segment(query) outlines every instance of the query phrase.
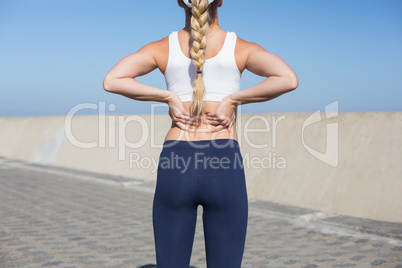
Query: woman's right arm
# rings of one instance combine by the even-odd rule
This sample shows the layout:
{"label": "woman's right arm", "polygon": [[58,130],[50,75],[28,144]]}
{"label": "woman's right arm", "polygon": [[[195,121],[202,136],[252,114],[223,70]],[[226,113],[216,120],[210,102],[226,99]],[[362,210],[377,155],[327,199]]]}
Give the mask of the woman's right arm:
{"label": "woman's right arm", "polygon": [[160,51],[163,40],[160,41],[156,41],[144,46],[136,52],[121,59],[106,75],[103,82],[103,86],[104,90],[111,93],[123,95],[128,98],[140,101],[153,101],[167,103],[170,109],[169,114],[176,125],[177,125],[184,130],[189,130],[191,125],[196,125],[197,123],[184,108],[182,103],[178,95],[170,91],[164,90],[143,84],[134,78],[147,74],[156,69],[158,65],[156,60],[158,51]]}
{"label": "woman's right arm", "polygon": [[297,76],[288,64],[278,56],[267,51],[257,44],[248,42],[242,40],[242,46],[244,46],[245,56],[245,69],[257,75],[267,77],[264,81],[257,85],[244,90],[233,93],[225,97],[231,103],[235,105],[239,105],[251,103],[268,101],[297,88],[299,83]]}

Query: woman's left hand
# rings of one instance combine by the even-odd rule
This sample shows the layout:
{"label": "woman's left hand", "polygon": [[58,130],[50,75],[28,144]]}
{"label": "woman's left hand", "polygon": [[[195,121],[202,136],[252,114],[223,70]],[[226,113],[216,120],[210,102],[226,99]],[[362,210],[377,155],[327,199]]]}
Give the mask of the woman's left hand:
{"label": "woman's left hand", "polygon": [[204,119],[204,123],[209,124],[216,127],[213,127],[209,130],[206,132],[216,132],[226,128],[230,131],[236,118],[236,113],[237,107],[230,99],[226,98],[224,98],[219,105],[215,113],[206,113],[206,118]]}

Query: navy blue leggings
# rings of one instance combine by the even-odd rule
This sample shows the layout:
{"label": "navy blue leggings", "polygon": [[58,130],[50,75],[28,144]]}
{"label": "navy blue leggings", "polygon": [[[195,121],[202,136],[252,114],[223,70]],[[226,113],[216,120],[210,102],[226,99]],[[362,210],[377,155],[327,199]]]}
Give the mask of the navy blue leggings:
{"label": "navy blue leggings", "polygon": [[248,202],[243,161],[238,142],[233,139],[214,139],[193,141],[169,140],[165,141],[159,159],[157,174],[157,180],[153,204],[153,225],[157,265],[158,268],[189,268],[196,226],[198,204],[204,208],[202,216],[207,265],[208,268],[240,268],[245,245],[248,215]]}

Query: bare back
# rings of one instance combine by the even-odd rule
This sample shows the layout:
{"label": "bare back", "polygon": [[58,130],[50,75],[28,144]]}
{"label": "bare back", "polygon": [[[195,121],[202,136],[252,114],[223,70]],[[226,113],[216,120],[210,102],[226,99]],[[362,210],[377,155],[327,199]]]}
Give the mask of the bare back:
{"label": "bare back", "polygon": [[[231,130],[225,129],[211,133],[204,132],[212,126],[204,123],[201,119],[201,123],[195,132],[189,132],[181,129],[172,122],[172,125],[165,138],[165,140],[189,140],[193,141],[198,140],[223,139],[226,138],[238,140],[236,129],[236,121],[233,122],[233,126]],[[215,57],[219,53],[223,46],[226,35],[226,31],[219,29],[209,31],[207,38],[208,41],[205,50],[205,58],[208,59]],[[157,51],[155,60],[160,71],[164,74],[168,64],[169,46],[169,38],[168,37],[156,42],[154,47]],[[237,66],[241,73],[243,72],[246,67],[247,55],[247,46],[250,44],[238,37],[235,52],[235,57]],[[190,58],[190,50],[191,46],[190,41],[190,34],[182,29],[178,34],[179,41],[182,52],[187,58]],[[215,101],[205,101],[202,114],[203,118],[206,113],[214,113],[217,109],[220,103]],[[184,109],[190,113],[190,102],[183,102]]]}

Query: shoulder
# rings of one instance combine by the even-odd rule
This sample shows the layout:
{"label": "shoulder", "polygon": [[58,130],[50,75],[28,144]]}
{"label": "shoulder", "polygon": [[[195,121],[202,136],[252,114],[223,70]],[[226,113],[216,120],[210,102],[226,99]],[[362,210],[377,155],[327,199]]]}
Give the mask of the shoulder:
{"label": "shoulder", "polygon": [[154,65],[162,70],[164,70],[167,60],[169,53],[169,36],[167,36],[159,40],[151,42],[147,44],[140,48],[137,52],[140,55],[144,55],[142,56],[147,57],[152,61]]}
{"label": "shoulder", "polygon": [[242,72],[244,71],[253,55],[254,55],[260,51],[265,51],[265,49],[261,46],[255,43],[247,41],[239,37],[237,37],[235,52],[235,56],[238,67],[241,73]]}
{"label": "shoulder", "polygon": [[167,36],[159,40],[151,42],[141,47],[139,51],[147,52],[153,54],[153,55],[157,55],[159,53],[165,53],[169,48],[169,36]]}
{"label": "shoulder", "polygon": [[237,37],[237,48],[235,48],[240,50],[238,51],[242,51],[245,53],[251,53],[257,51],[265,51],[265,49],[263,47],[256,43],[247,41],[239,37]]}
{"label": "shoulder", "polygon": [[164,72],[166,68],[168,59],[169,51],[169,37],[170,35],[167,36],[159,40],[151,42],[145,45],[139,49],[137,53],[146,57],[151,60],[154,66],[157,67],[164,73]]}

